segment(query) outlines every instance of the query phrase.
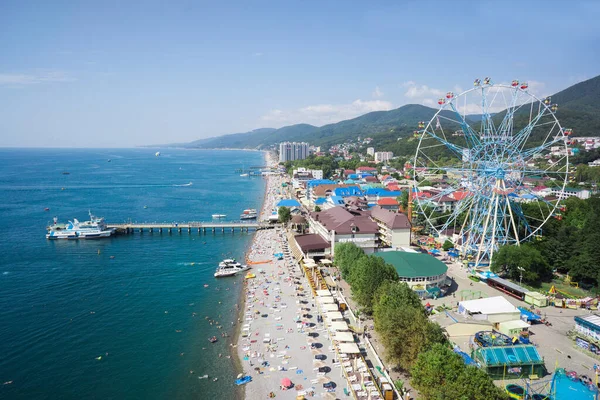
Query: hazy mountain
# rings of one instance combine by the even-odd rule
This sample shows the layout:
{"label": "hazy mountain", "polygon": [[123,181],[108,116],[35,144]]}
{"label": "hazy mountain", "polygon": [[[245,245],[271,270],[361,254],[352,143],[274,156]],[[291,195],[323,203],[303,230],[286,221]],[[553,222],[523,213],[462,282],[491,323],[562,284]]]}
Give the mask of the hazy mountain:
{"label": "hazy mountain", "polygon": [[[373,145],[381,149],[400,150],[401,143],[397,139],[411,136],[419,121],[429,121],[437,110],[429,107],[415,104],[409,104],[390,111],[376,111],[351,119],[318,127],[307,124],[297,124],[276,129],[270,128],[257,129],[249,132],[232,134],[199,140],[178,146],[193,148],[259,148],[285,141],[304,141],[317,146],[327,146],[348,141],[354,141],[358,136],[374,138]],[[552,102],[559,105],[556,115],[563,127],[572,128],[576,136],[600,136],[600,76],[596,77],[572,86],[552,96]],[[469,121],[476,122],[481,118],[477,114],[466,117]],[[495,117],[501,118],[502,112]]]}

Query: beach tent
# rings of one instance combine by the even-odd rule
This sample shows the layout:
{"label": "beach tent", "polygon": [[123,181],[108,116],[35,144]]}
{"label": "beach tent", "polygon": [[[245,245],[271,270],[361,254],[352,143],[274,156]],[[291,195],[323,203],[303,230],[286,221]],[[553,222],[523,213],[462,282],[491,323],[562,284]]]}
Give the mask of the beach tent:
{"label": "beach tent", "polygon": [[333,262],[331,260],[327,259],[322,259],[324,260],[320,260],[320,264],[321,263],[325,265],[332,264]]}
{"label": "beach tent", "polygon": [[327,311],[326,316],[329,321],[342,320],[344,319],[342,314],[338,311],[331,311],[333,312],[328,312]]}
{"label": "beach tent", "polygon": [[334,331],[348,331],[349,329],[348,325],[346,322],[336,321],[331,324],[331,329]]}
{"label": "beach tent", "polygon": [[335,335],[333,339],[340,342],[350,342],[354,343],[355,341],[353,334],[350,332],[335,332]]}
{"label": "beach tent", "polygon": [[323,304],[321,307],[323,310],[327,312],[332,311],[339,311],[338,305],[336,304]]}
{"label": "beach tent", "polygon": [[316,292],[317,296],[331,296],[331,292],[328,290],[317,290]]}
{"label": "beach tent", "polygon": [[358,347],[355,343],[348,343],[344,342],[339,344],[339,350],[341,353],[350,354],[356,354],[360,353],[360,351]]}

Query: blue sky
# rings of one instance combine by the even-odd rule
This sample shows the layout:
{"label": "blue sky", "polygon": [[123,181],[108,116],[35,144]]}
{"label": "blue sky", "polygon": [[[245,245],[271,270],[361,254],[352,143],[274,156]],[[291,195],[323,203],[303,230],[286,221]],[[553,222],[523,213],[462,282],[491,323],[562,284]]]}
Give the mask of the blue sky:
{"label": "blue sky", "polygon": [[211,2],[167,1],[0,1],[0,146],[117,147],[189,141],[204,137],[303,122],[320,125],[358,116],[370,111],[392,109],[408,103],[430,104],[447,91],[471,88],[473,79],[491,76],[497,82],[528,79],[532,92],[545,96],[600,73],[600,2],[511,1],[270,1]]}

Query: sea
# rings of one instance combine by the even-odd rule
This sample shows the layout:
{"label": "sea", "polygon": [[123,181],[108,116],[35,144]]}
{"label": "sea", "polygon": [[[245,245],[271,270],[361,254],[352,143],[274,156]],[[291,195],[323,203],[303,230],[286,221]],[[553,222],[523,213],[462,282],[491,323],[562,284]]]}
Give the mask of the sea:
{"label": "sea", "polygon": [[[46,228],[56,216],[60,223],[75,219],[87,221],[89,212],[106,218],[107,222],[164,222],[211,221],[211,214],[227,214],[226,220],[237,220],[245,208],[261,208],[266,180],[260,177],[243,177],[235,170],[264,165],[264,153],[252,151],[160,149],[137,148],[133,149],[0,149],[0,218],[2,229],[0,244],[0,399],[195,399],[240,398],[240,390],[233,384],[237,373],[231,343],[238,314],[235,306],[240,300],[243,276],[217,279],[212,276],[218,263],[225,258],[243,259],[251,241],[252,233],[229,232],[138,233],[97,240],[51,241],[45,238]],[[207,340],[216,335],[220,340],[214,345]]]}

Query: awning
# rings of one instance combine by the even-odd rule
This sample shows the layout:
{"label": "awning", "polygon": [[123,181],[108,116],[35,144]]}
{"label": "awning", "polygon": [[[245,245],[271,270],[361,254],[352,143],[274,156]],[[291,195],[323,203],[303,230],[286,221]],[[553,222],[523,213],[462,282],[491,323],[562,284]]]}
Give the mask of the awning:
{"label": "awning", "polygon": [[331,312],[327,312],[326,315],[327,319],[331,321],[338,320],[343,320],[344,317],[343,316],[340,311],[333,311]]}
{"label": "awning", "polygon": [[339,345],[339,349],[340,353],[352,354],[356,354],[360,353],[360,351],[358,347],[355,343],[340,343]]}
{"label": "awning", "polygon": [[329,276],[326,276],[325,279],[326,284],[330,287],[336,287],[337,285],[335,281]]}
{"label": "awning", "polygon": [[317,290],[316,292],[317,296],[331,296],[331,292],[328,290]]}
{"label": "awning", "polygon": [[321,263],[325,265],[329,265],[333,263],[331,260],[327,259],[323,259],[319,261],[321,262],[319,263]]}
{"label": "awning", "polygon": [[322,304],[320,308],[326,312],[333,311],[338,311],[339,309],[337,304]]}
{"label": "awning", "polygon": [[334,298],[331,296],[327,296],[325,297],[319,297],[317,298],[319,303],[322,304],[334,304],[335,302]]}
{"label": "awning", "polygon": [[345,322],[340,322],[336,321],[331,324],[331,329],[334,331],[348,331],[349,329],[348,324]]}
{"label": "awning", "polygon": [[334,337],[333,339],[340,342],[349,342],[353,343],[355,342],[354,335],[350,332],[336,332]]}

